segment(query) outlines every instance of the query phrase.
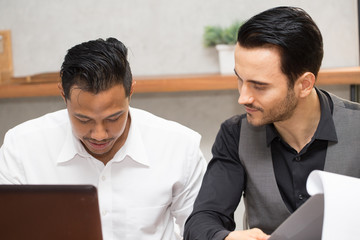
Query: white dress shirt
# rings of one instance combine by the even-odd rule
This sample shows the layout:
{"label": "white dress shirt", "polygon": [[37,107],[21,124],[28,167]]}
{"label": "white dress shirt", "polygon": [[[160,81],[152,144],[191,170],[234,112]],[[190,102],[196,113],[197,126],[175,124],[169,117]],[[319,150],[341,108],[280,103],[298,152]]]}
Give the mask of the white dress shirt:
{"label": "white dress shirt", "polygon": [[67,110],[61,110],[21,124],[6,133],[3,145],[0,149],[0,184],[91,184],[97,187],[98,192],[103,235],[105,240],[143,239],[150,240],[174,240],[179,238],[174,229],[174,219],[179,226],[181,234],[186,219],[192,210],[194,201],[198,193],[206,166],[206,162],[199,147],[201,138],[199,134],[177,123],[160,118],[142,110],[130,108],[131,122],[129,133],[124,145],[106,165],[89,154],[80,142],[72,133]]}

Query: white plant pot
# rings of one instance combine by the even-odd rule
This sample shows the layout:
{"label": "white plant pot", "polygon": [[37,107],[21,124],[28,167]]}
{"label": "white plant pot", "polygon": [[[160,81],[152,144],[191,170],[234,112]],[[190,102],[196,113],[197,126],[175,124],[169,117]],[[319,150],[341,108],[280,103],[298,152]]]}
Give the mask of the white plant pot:
{"label": "white plant pot", "polygon": [[234,57],[234,53],[235,45],[230,45],[220,44],[215,46],[216,50],[217,48],[219,60],[220,72],[223,75],[227,75],[234,74],[234,68],[235,64]]}

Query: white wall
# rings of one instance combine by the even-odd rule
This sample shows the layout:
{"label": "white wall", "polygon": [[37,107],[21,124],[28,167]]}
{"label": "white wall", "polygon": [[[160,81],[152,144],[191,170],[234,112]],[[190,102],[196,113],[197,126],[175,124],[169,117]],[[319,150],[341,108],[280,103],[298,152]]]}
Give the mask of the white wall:
{"label": "white wall", "polygon": [[[12,33],[14,72],[15,76],[22,76],[46,72],[58,71],[67,50],[74,45],[84,41],[112,36],[124,42],[129,48],[130,63],[135,76],[146,75],[180,74],[191,73],[217,73],[219,69],[215,50],[204,48],[202,44],[202,34],[204,26],[213,24],[226,25],[235,20],[244,20],[259,12],[274,6],[289,5],[302,7],[314,18],[323,34],[325,51],[323,68],[353,66],[359,66],[358,55],[357,0],[271,0],[144,0],[18,0],[0,0],[0,29],[10,29]],[[135,93],[132,100],[132,106],[142,108],[169,119],[175,120],[196,130],[204,136],[201,147],[208,160],[211,156],[210,149],[221,122],[231,116],[244,111],[236,103],[238,95],[236,90],[222,91],[167,93]],[[64,107],[61,97],[39,97],[36,98],[0,99],[0,145],[6,131],[21,122]],[[349,86],[332,86],[327,89],[345,98],[349,98]],[[242,213],[242,205],[238,215]]]}
{"label": "white wall", "polygon": [[270,1],[264,0],[137,0],[22,0],[0,0],[0,29],[11,29],[12,33],[15,75],[20,76],[58,70],[67,49],[78,43],[92,39],[113,36],[123,41],[130,49],[131,64],[135,75],[147,75],[189,73],[201,73],[218,72],[217,57],[214,49],[205,49],[202,45],[202,34],[204,26],[212,24],[226,25],[237,19],[244,20],[259,12],[268,8],[280,5],[293,5],[302,7],[311,14],[324,34],[325,52],[324,67],[354,66],[358,64],[357,17],[357,9],[356,0],[274,0]]}

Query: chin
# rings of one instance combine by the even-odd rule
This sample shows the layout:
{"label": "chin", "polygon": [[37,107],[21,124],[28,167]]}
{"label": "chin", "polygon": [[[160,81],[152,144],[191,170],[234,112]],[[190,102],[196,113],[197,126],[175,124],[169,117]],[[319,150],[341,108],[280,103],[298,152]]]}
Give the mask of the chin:
{"label": "chin", "polygon": [[255,119],[252,117],[248,115],[247,118],[248,123],[253,126],[256,127],[262,126],[266,124],[260,119]]}

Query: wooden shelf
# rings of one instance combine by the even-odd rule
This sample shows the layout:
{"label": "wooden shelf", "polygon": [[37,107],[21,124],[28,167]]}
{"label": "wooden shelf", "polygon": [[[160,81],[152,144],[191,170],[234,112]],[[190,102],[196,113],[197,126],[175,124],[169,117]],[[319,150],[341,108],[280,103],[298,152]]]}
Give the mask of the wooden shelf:
{"label": "wooden shelf", "polygon": [[[225,90],[237,89],[237,82],[236,77],[232,75],[205,74],[203,75],[181,75],[171,76],[149,77],[134,77],[134,81],[136,81],[135,90],[134,88],[135,93],[154,92],[168,92],[191,91]],[[13,78],[9,81],[0,84],[0,98],[34,97],[45,96],[59,96],[59,91],[57,86],[60,81],[59,73],[45,73],[31,76]],[[319,73],[317,85],[334,85],[341,84],[343,85],[360,84],[360,67],[349,67],[351,68],[322,69]]]}

